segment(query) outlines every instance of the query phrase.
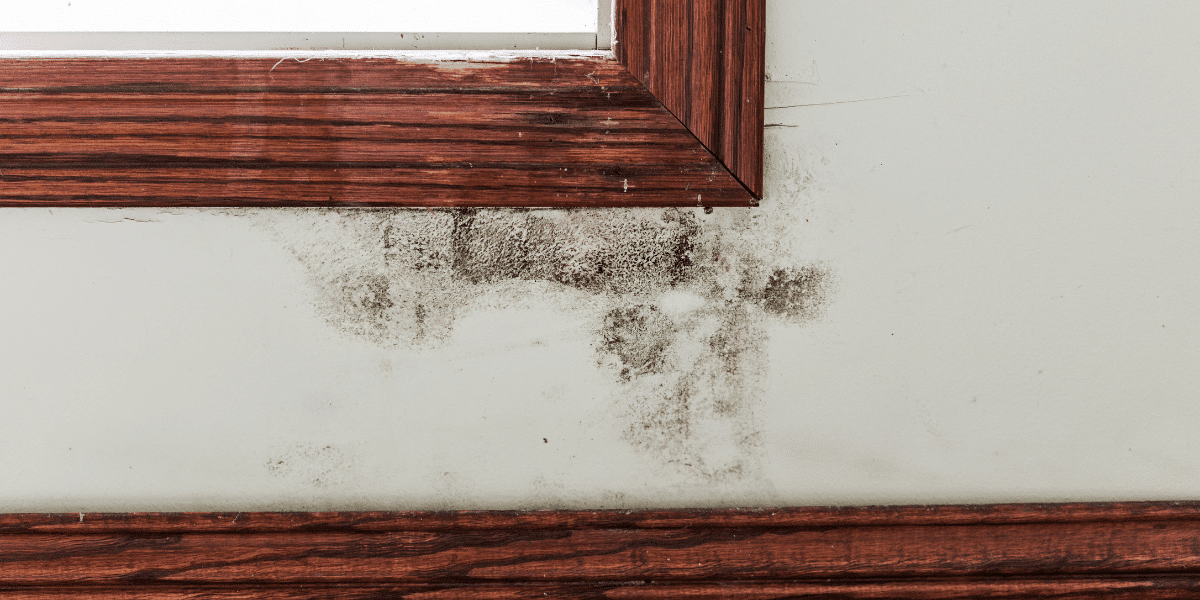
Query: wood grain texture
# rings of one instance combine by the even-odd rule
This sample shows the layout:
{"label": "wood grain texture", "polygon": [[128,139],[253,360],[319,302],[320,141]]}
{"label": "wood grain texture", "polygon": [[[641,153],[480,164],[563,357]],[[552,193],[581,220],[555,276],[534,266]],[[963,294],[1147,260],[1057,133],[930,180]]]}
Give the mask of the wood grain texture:
{"label": "wood grain texture", "polygon": [[664,106],[617,61],[602,59],[524,59],[508,62],[424,63],[381,60],[130,59],[0,59],[0,206],[749,206],[756,201]]}
{"label": "wood grain texture", "polygon": [[618,0],[618,58],[730,171],[756,197],[761,197],[763,188],[763,140],[765,77],[765,0]]}
{"label": "wood grain texture", "polygon": [[1200,503],[1109,504],[824,508],[702,511],[567,511],[419,513],[261,513],[0,515],[0,598],[89,598],[756,598],[1188,598],[1200,595]]}

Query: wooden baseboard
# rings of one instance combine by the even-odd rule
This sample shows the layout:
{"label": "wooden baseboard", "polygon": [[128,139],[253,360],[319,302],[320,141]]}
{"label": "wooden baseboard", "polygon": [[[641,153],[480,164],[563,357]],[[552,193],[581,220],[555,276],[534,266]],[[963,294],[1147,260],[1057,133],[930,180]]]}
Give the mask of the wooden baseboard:
{"label": "wooden baseboard", "polygon": [[1200,502],[1147,502],[1143,503],[811,508],[696,511],[623,511],[85,514],[0,514],[0,598],[754,598],[1187,598],[1200,597]]}

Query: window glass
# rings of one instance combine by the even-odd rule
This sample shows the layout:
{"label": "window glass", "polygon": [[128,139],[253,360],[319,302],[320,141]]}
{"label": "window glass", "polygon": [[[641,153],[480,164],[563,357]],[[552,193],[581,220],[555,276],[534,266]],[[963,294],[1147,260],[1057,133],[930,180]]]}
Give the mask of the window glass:
{"label": "window glass", "polygon": [[598,0],[383,0],[340,0],[336,2],[317,0],[177,0],[170,2],[147,2],[143,0],[54,0],[47,2],[18,2],[7,5],[0,30],[11,32],[105,32],[128,31],[161,32],[382,32],[597,32]]}

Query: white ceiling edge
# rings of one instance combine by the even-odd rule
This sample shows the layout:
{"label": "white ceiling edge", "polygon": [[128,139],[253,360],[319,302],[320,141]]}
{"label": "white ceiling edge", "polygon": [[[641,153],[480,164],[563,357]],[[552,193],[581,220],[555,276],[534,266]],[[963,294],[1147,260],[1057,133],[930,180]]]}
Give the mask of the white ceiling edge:
{"label": "white ceiling edge", "polygon": [[591,32],[539,33],[386,33],[364,32],[331,33],[287,32],[82,32],[0,32],[0,54],[31,54],[44,52],[159,51],[209,52],[216,51],[313,51],[336,50],[361,51],[462,50],[594,50],[601,44],[598,34]]}

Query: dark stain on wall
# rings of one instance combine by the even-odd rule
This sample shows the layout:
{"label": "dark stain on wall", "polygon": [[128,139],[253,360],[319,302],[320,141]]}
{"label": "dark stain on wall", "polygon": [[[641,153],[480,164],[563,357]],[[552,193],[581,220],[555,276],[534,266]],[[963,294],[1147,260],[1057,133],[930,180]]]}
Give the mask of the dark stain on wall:
{"label": "dark stain on wall", "polygon": [[604,325],[601,330],[600,351],[602,355],[613,357],[621,379],[628,382],[632,377],[648,373],[657,373],[663,370],[667,350],[676,334],[672,320],[663,314],[653,305],[639,304],[631,306],[614,308],[605,315]]}
{"label": "dark stain on wall", "polygon": [[456,276],[471,283],[485,283],[508,279],[547,280],[586,290],[625,293],[672,286],[686,278],[691,264],[692,239],[700,232],[694,215],[676,210],[663,212],[660,219],[637,219],[619,220],[600,218],[601,213],[556,211],[551,219],[546,211],[485,211],[462,209],[452,213],[452,267]]}
{"label": "dark stain on wall", "polygon": [[826,271],[812,265],[807,265],[799,268],[777,268],[770,275],[760,293],[752,295],[752,299],[759,300],[766,311],[787,317],[804,319],[814,317],[823,305],[827,292]]}
{"label": "dark stain on wall", "polygon": [[[755,417],[755,407],[761,396],[762,377],[765,373],[764,352],[765,328],[755,317],[754,309],[743,304],[727,307],[705,307],[688,315],[666,340],[663,362],[669,367],[656,372],[645,370],[622,382],[629,401],[624,409],[626,439],[645,452],[694,476],[709,480],[739,477],[756,472],[759,458],[758,443],[760,425]],[[651,333],[647,338],[661,344],[662,338]]]}
{"label": "dark stain on wall", "polygon": [[672,209],[586,210],[471,209],[439,210],[385,209],[339,210],[299,209],[247,212],[259,225],[272,229],[309,272],[318,312],[339,332],[387,347],[418,348],[447,343],[455,322],[488,289],[517,283],[524,294],[587,293],[602,305],[592,340],[599,368],[609,373],[619,401],[612,416],[623,423],[624,438],[650,460],[700,480],[753,477],[761,458],[756,407],[761,400],[767,365],[766,344],[769,322],[801,323],[818,317],[831,291],[828,270],[817,264],[779,264],[784,258],[754,230],[753,213]]}

